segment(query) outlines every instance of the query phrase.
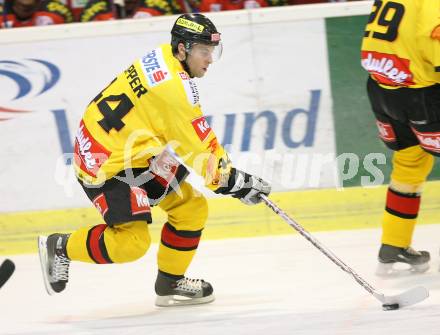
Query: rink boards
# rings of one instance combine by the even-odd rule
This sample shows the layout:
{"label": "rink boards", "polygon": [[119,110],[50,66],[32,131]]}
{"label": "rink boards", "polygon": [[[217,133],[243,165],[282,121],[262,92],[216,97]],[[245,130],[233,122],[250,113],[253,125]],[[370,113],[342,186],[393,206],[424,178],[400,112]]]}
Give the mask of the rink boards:
{"label": "rink boards", "polygon": [[[371,228],[379,227],[385,201],[386,186],[371,188],[358,187],[335,189],[313,190],[290,192],[276,192],[271,195],[271,199],[311,232],[318,231],[345,230]],[[95,208],[91,206],[87,208],[9,213],[0,214],[0,254],[36,253],[36,237],[40,234],[47,234],[57,231],[69,232],[81,227],[99,224],[103,222]],[[203,234],[203,240],[290,234],[294,233],[293,229],[262,204],[252,207],[246,206],[236,199],[226,197],[222,198],[209,199],[209,218]],[[440,205],[438,201],[440,194],[440,181],[427,182],[423,197],[419,220],[419,224],[428,224],[440,222]],[[162,225],[166,220],[165,214],[158,208],[153,208],[153,223],[149,226],[153,241],[157,243]]]}

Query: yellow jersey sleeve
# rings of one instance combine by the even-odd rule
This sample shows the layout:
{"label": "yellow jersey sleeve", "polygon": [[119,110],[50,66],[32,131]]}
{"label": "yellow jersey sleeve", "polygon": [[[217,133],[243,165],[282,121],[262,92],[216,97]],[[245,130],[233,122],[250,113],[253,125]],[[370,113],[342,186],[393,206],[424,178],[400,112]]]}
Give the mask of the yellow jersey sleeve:
{"label": "yellow jersey sleeve", "polygon": [[440,72],[440,0],[425,0],[424,5],[421,9],[420,12],[421,17],[423,17],[419,24],[420,28],[420,35],[423,39],[423,45],[422,50],[426,59],[434,69],[435,72]]}
{"label": "yellow jersey sleeve", "polygon": [[199,93],[195,81],[189,77],[186,72],[181,69],[176,74],[176,78],[165,87],[169,90],[168,94],[163,95],[167,97],[168,101],[162,115],[164,128],[163,133],[165,140],[182,159],[184,163],[190,166],[200,175],[204,178],[206,186],[212,190],[216,189],[221,185],[227,182],[231,167],[231,163],[225,150],[219,143],[215,134],[206,120],[202,113],[199,100]]}

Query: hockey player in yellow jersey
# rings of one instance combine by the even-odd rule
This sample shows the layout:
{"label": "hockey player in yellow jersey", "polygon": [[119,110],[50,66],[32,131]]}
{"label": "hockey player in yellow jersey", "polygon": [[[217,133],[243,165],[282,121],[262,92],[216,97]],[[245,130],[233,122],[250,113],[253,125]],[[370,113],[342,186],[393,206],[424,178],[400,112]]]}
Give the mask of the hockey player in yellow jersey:
{"label": "hockey player in yellow jersey", "polygon": [[[157,259],[158,271],[155,287],[157,306],[207,303],[214,300],[212,285],[204,280],[184,277],[196,251],[208,214],[207,200],[184,180],[188,173],[185,165],[190,166],[204,178],[206,187],[217,193],[231,195],[247,204],[255,204],[261,201],[259,194],[270,194],[270,185],[261,179],[233,168],[227,154],[204,118],[199,103],[199,94],[193,77],[202,78],[212,63],[220,57],[222,49],[221,36],[212,22],[202,14],[184,14],[177,19],[171,31],[171,44],[165,44],[149,52],[122,72],[90,102],[80,122],[75,141],[74,164],[78,179],[88,197],[102,215],[105,224],[80,229],[70,234],[55,234],[39,237],[39,252],[46,289],[50,295],[65,290],[71,260],[100,264],[131,262],[142,257],[150,246],[148,224],[152,222],[151,207],[157,205],[168,214],[168,221],[163,226]],[[184,165],[177,159],[173,152],[179,156]]]}
{"label": "hockey player in yellow jersey", "polygon": [[434,157],[439,155],[440,149],[440,0],[384,0],[374,2],[365,31],[361,51],[362,65],[370,74],[367,85],[368,96],[375,116],[380,139],[391,149],[395,151],[393,157],[393,166],[383,219],[382,244],[378,254],[379,264],[377,274],[382,275],[391,275],[399,272],[393,264],[400,262],[408,264],[411,272],[423,272],[429,269],[430,254],[426,251],[416,251],[411,246],[413,233],[419,209],[423,185],[433,167]]}

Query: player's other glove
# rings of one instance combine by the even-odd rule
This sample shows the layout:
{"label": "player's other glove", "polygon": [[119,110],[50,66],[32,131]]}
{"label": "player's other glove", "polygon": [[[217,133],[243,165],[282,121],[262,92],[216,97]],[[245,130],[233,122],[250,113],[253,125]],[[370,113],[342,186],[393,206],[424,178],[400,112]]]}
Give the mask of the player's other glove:
{"label": "player's other glove", "polygon": [[257,204],[262,201],[260,194],[268,195],[271,191],[271,187],[269,183],[258,177],[249,174],[239,170],[232,168],[230,174],[228,181],[228,185],[223,187],[218,188],[215,193],[221,194],[230,195],[235,198],[237,198],[244,203],[248,205],[253,205]]}

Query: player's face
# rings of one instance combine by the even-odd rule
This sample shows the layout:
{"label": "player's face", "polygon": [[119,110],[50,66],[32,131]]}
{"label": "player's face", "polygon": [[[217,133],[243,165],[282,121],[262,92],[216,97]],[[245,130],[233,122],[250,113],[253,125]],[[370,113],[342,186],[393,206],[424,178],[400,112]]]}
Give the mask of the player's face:
{"label": "player's face", "polygon": [[207,71],[209,66],[213,61],[213,55],[215,46],[200,44],[194,44],[191,49],[188,55],[187,63],[192,75],[199,78],[203,77]]}

